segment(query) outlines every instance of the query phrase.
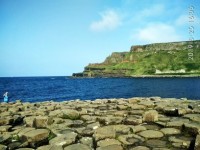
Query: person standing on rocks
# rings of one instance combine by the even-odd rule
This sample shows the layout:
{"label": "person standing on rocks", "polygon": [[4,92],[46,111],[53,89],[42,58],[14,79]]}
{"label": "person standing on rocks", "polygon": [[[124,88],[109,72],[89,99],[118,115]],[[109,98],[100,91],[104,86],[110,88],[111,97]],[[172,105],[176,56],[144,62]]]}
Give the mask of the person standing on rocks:
{"label": "person standing on rocks", "polygon": [[3,96],[4,98],[4,102],[8,103],[8,92],[5,92]]}

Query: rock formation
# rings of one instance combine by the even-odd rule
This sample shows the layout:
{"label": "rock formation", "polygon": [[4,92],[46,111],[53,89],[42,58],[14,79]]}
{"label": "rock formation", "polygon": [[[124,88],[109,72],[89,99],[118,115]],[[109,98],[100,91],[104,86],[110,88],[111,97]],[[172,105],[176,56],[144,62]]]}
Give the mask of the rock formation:
{"label": "rock formation", "polygon": [[23,103],[19,101],[8,103],[0,103],[0,149],[3,150],[55,150],[138,150],[149,150],[151,149],[156,150],[160,149],[171,150],[186,150],[190,149],[199,150],[200,146],[200,101],[194,101],[185,99],[163,98],[158,97],[142,98],[134,97],[136,98],[124,99],[98,99],[93,101],[87,100],[88,101],[75,100],[59,102],[50,101],[34,103],[27,102]]}
{"label": "rock formation", "polygon": [[98,63],[90,64],[86,67],[82,73],[74,73],[73,76],[76,77],[126,77],[137,76],[150,75],[155,76],[155,75],[159,76],[168,75],[182,75],[191,76],[200,75],[200,40],[191,42],[191,41],[180,42],[162,43],[149,44],[147,45],[142,45],[132,46],[129,52],[114,52],[109,56],[105,60],[103,63]]}

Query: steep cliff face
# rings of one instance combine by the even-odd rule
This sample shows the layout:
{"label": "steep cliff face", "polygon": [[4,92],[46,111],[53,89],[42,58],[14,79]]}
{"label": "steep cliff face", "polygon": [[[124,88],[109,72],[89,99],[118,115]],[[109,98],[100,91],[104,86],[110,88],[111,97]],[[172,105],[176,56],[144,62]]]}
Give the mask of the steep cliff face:
{"label": "steep cliff face", "polygon": [[127,52],[120,52],[122,53],[118,52],[114,52],[109,56],[107,57],[103,63],[106,64],[113,64],[120,63],[124,60],[125,56],[129,53]]}
{"label": "steep cliff face", "polygon": [[115,52],[106,58],[104,62],[100,63],[90,64],[86,67],[82,73],[74,73],[73,76],[76,77],[125,77],[145,75],[200,75],[200,40],[191,42],[187,41],[182,42],[162,43],[157,43],[153,44],[143,45],[132,46],[129,52]]}
{"label": "steep cliff face", "polygon": [[[178,42],[164,43],[159,43],[144,45],[133,46],[131,47],[131,51],[140,52],[144,51],[157,50],[155,51],[164,50],[168,50],[166,51],[173,50],[184,50],[188,49],[188,46],[190,42],[186,41],[182,42]],[[195,41],[191,44],[196,45],[200,44],[199,43],[199,41]]]}

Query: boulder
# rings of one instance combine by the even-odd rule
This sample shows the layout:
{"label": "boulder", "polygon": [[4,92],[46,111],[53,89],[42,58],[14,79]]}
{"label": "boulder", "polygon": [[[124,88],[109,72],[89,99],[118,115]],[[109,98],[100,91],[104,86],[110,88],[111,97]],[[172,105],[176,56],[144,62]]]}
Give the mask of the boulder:
{"label": "boulder", "polygon": [[[81,130],[77,130],[77,132],[83,136],[92,136],[94,133],[94,129],[92,128],[85,127],[87,128],[81,128]],[[95,129],[97,129],[96,127]],[[80,128],[79,127],[79,129],[80,129]]]}
{"label": "boulder", "polygon": [[72,125],[69,126],[72,127],[79,127],[83,126],[84,121],[80,120],[73,120]]}
{"label": "boulder", "polygon": [[4,125],[8,125],[13,123],[14,119],[13,118],[9,116],[8,117],[4,117],[0,116],[3,118],[0,118],[0,126]]}
{"label": "boulder", "polygon": [[24,123],[25,123],[27,127],[34,127],[34,123],[36,116],[28,116],[30,117],[25,117],[24,119]]}
{"label": "boulder", "polygon": [[125,134],[129,134],[131,131],[131,127],[127,125],[113,125],[114,130],[115,130],[117,135]]}
{"label": "boulder", "polygon": [[[172,149],[166,148],[154,148],[151,150],[170,150]],[[175,149],[174,147],[174,150],[178,150],[180,149]]]}
{"label": "boulder", "polygon": [[128,112],[126,111],[116,111],[115,113],[114,111],[114,116],[118,116],[123,117],[127,116]]}
{"label": "boulder", "polygon": [[123,147],[119,145],[107,145],[109,146],[101,147],[97,148],[97,150],[123,150]]}
{"label": "boulder", "polygon": [[123,117],[107,116],[105,119],[105,124],[108,125],[117,124],[121,124],[123,120]]}
{"label": "boulder", "polygon": [[69,146],[68,146],[63,149],[65,150],[92,150],[89,146],[81,144],[74,144]]}
{"label": "boulder", "polygon": [[97,141],[102,140],[108,138],[115,138],[116,134],[115,130],[114,130],[113,126],[104,126],[106,127],[101,127],[96,129],[93,136],[94,136],[95,140]]}
{"label": "boulder", "polygon": [[50,129],[52,133],[56,135],[57,136],[59,136],[63,134],[67,134],[75,131],[74,130],[74,129],[69,128],[64,124],[61,125],[60,123],[58,126],[55,126]]}
{"label": "boulder", "polygon": [[124,124],[129,125],[138,125],[142,123],[142,117],[138,116],[129,116],[124,120]]}
{"label": "boulder", "polygon": [[167,122],[170,121],[171,117],[170,117],[163,115],[159,115],[159,116],[158,120],[163,122]]}
{"label": "boulder", "polygon": [[20,131],[18,133],[19,138],[23,138],[21,137],[26,134],[26,133],[31,131],[34,130],[35,130],[35,128],[27,127],[20,129]]}
{"label": "boulder", "polygon": [[145,141],[145,139],[140,136],[139,136],[135,134],[129,134],[127,135],[120,135],[118,138],[118,139],[123,145],[128,146],[137,144],[141,143]]}
{"label": "boulder", "polygon": [[127,110],[128,106],[124,105],[117,105],[117,110]]}
{"label": "boulder", "polygon": [[191,120],[191,121],[195,121],[200,123],[200,114],[187,114],[183,116],[185,117],[183,118],[187,118]]}
{"label": "boulder", "polygon": [[170,116],[178,116],[178,109],[175,107],[164,107],[163,110],[165,115]]}
{"label": "boulder", "polygon": [[64,119],[67,119],[76,120],[80,118],[80,115],[78,111],[70,109],[66,109],[61,111],[63,112],[59,115],[62,115],[60,117]]}
{"label": "boulder", "polygon": [[184,123],[183,128],[184,130],[194,135],[200,134],[200,124],[196,122],[190,122],[188,123]]}
{"label": "boulder", "polygon": [[179,137],[174,136],[170,136],[168,139],[172,144],[173,146],[179,149],[188,149],[189,148],[191,144],[192,138],[190,137],[179,136]]}
{"label": "boulder", "polygon": [[140,102],[139,105],[143,105],[147,107],[148,108],[152,108],[156,105],[155,104],[153,101],[150,101],[144,100]]}
{"label": "boulder", "polygon": [[82,119],[84,121],[95,121],[96,120],[96,116],[87,115],[83,115],[79,118]]}
{"label": "boulder", "polygon": [[189,109],[183,108],[178,108],[178,116],[182,116],[186,114],[187,112],[188,114],[188,110],[191,111]]}
{"label": "boulder", "polygon": [[17,114],[18,111],[19,113],[19,108],[17,107],[12,107],[7,110],[13,114]]}
{"label": "boulder", "polygon": [[138,126],[131,126],[131,128],[134,134],[135,133],[136,133],[147,130],[146,127],[145,127],[141,125],[136,125]]}
{"label": "boulder", "polygon": [[182,132],[178,129],[174,128],[164,128],[159,131],[163,132],[165,135],[170,135],[179,134]]}
{"label": "boulder", "polygon": [[165,127],[166,126],[166,122],[158,121],[154,123],[156,123],[156,124],[162,127]]}
{"label": "boulder", "polygon": [[[142,116],[144,114],[144,110],[133,110],[128,112],[126,112],[130,115],[138,115]],[[127,116],[127,115],[126,114],[126,116]]]}
{"label": "boulder", "polygon": [[162,132],[153,130],[145,130],[147,131],[143,131],[139,133],[138,134],[143,137],[148,139],[155,138],[160,138],[164,136],[164,134]]}
{"label": "boulder", "polygon": [[22,133],[21,136],[21,140],[23,141],[27,141],[31,147],[35,148],[36,146],[40,146],[40,145],[44,143],[42,142],[46,142],[49,136],[50,132],[49,130],[45,129],[33,129],[35,130],[31,130],[27,132]]}
{"label": "boulder", "polygon": [[12,126],[8,125],[4,126],[0,126],[0,133],[8,132],[9,128],[10,130]]}
{"label": "boulder", "polygon": [[97,143],[98,148],[99,147],[103,147],[111,145],[121,145],[121,142],[117,141],[119,140],[113,139],[104,139],[106,140],[101,140],[98,142]]}
{"label": "boulder", "polygon": [[144,124],[141,126],[143,126],[148,130],[160,130],[161,128],[159,125],[155,124]]}
{"label": "boulder", "polygon": [[87,127],[88,128],[96,129],[100,127],[100,126],[99,122],[95,122],[95,123],[88,124]]}
{"label": "boulder", "polygon": [[14,126],[22,124],[23,122],[24,117],[20,115],[14,115],[13,117],[13,121],[12,125]]}
{"label": "boulder", "polygon": [[158,112],[155,110],[148,110],[150,111],[146,111],[143,116],[143,121],[148,122],[154,122],[158,121]]}
{"label": "boulder", "polygon": [[130,109],[137,110],[142,110],[146,109],[146,106],[142,105],[134,104],[130,104],[132,105],[128,105],[132,108]]}
{"label": "boulder", "polygon": [[6,112],[1,112],[1,117],[4,118],[9,117],[13,115],[13,113],[9,111],[4,111]]}
{"label": "boulder", "polygon": [[91,148],[95,147],[94,146],[93,138],[91,137],[83,137],[80,139],[80,143],[81,143],[90,147]]}
{"label": "boulder", "polygon": [[153,148],[163,148],[167,147],[167,142],[162,140],[156,139],[151,139],[146,141],[146,146]]}
{"label": "boulder", "polygon": [[151,150],[147,147],[143,146],[136,146],[136,147],[129,149],[132,150]]}
{"label": "boulder", "polygon": [[42,128],[47,127],[47,126],[52,124],[53,123],[53,119],[51,117],[45,116],[39,116],[35,118],[33,123],[34,127],[38,128]]}
{"label": "boulder", "polygon": [[134,98],[130,99],[127,101],[131,104],[134,104],[139,102],[141,100]]}
{"label": "boulder", "polygon": [[179,118],[175,118],[177,119],[170,120],[170,121],[166,123],[166,127],[171,127],[181,129],[184,123],[189,123],[189,119]]}
{"label": "boulder", "polygon": [[36,149],[28,148],[21,148],[17,149],[14,150],[34,150]]}
{"label": "boulder", "polygon": [[0,143],[8,143],[8,140],[9,142],[11,138],[11,134],[0,134]]}
{"label": "boulder", "polygon": [[13,150],[19,148],[20,147],[22,143],[18,141],[13,141],[13,142],[8,144],[7,146],[9,150]]}
{"label": "boulder", "polygon": [[0,150],[7,150],[7,146],[0,144]]}
{"label": "boulder", "polygon": [[195,143],[195,147],[194,150],[200,150],[200,135],[199,133],[196,137]]}
{"label": "boulder", "polygon": [[49,114],[50,117],[59,117],[57,116],[62,115],[62,110],[59,109],[59,110],[50,111]]}
{"label": "boulder", "polygon": [[62,146],[52,145],[46,145],[44,146],[38,147],[37,150],[63,150],[63,147]]}
{"label": "boulder", "polygon": [[60,124],[65,122],[65,119],[54,117],[53,118],[53,123],[56,124]]}
{"label": "boulder", "polygon": [[73,132],[69,132],[69,133],[64,134],[56,137],[50,140],[49,142],[51,145],[55,145],[65,147],[71,144],[75,143],[77,135],[77,134]]}

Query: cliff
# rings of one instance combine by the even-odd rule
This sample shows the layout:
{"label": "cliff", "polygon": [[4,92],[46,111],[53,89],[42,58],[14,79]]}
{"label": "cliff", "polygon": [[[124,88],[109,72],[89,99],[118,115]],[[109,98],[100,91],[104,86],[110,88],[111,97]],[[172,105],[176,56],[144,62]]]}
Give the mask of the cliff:
{"label": "cliff", "polygon": [[193,76],[200,75],[200,39],[192,42],[190,41],[179,42],[163,43],[158,43],[145,45],[141,45],[131,46],[130,52],[114,52],[106,58],[104,62],[100,63],[89,64],[89,65],[85,67],[83,72],[79,73],[74,73],[73,76],[76,77],[122,77],[141,76],[148,75],[152,76],[175,75],[181,75]]}

